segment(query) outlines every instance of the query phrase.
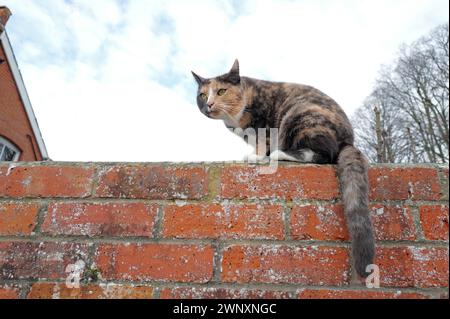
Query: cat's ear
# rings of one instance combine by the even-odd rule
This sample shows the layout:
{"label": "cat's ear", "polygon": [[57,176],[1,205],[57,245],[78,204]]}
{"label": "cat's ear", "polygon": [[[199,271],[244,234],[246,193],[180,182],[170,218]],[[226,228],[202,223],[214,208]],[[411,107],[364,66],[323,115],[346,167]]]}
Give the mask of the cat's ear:
{"label": "cat's ear", "polygon": [[235,59],[235,60],[231,69],[229,72],[230,73],[234,73],[238,75],[239,77],[239,63],[238,59]]}
{"label": "cat's ear", "polygon": [[203,78],[192,71],[191,72],[195,79],[198,85],[201,85],[205,83],[207,81],[205,80],[207,79]]}
{"label": "cat's ear", "polygon": [[240,82],[240,76],[239,63],[237,59],[236,59],[232,67],[228,73],[226,77],[227,77],[227,80],[234,84],[239,84]]}

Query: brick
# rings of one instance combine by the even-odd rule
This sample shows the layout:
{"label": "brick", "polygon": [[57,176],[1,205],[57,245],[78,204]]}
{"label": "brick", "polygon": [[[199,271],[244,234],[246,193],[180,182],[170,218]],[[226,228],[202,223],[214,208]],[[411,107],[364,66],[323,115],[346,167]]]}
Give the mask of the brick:
{"label": "brick", "polygon": [[441,182],[441,188],[443,195],[442,200],[449,200],[449,170],[448,168],[444,168],[442,169],[441,170],[441,177],[442,175]]}
{"label": "brick", "polygon": [[[303,205],[301,206],[294,206],[291,212],[291,217],[290,224],[292,238],[298,240],[322,240],[345,241],[349,240],[349,236],[343,209],[343,205]],[[371,218],[374,228],[375,236],[377,240],[415,240],[415,229],[410,209],[399,206],[385,205],[373,205],[369,207],[371,211]]]}
{"label": "brick", "polygon": [[48,212],[42,226],[42,232],[54,235],[71,235],[96,236],[142,236],[151,237],[157,213],[157,206],[141,203],[51,203],[48,208]]}
{"label": "brick", "polygon": [[142,285],[120,284],[115,284],[111,283],[105,284],[96,284],[82,285],[78,288],[68,288],[65,283],[49,283],[39,282],[33,284],[27,297],[29,299],[149,299],[153,297],[153,287]]}
{"label": "brick", "polygon": [[333,166],[303,166],[279,166],[274,174],[260,174],[258,170],[261,167],[255,166],[226,166],[222,169],[220,197],[228,199],[261,198],[259,199],[272,198],[279,198],[287,200],[316,199],[322,199],[327,200],[339,197],[338,183]]}
{"label": "brick", "polygon": [[449,269],[448,248],[411,247],[409,247],[413,258],[413,267],[412,271],[414,280],[414,286],[426,288],[433,287],[448,287],[449,283]]}
{"label": "brick", "polygon": [[249,289],[245,288],[241,289],[219,288],[213,287],[176,287],[174,288],[166,288],[162,289],[160,296],[161,299],[286,299],[290,298],[290,293],[285,291],[253,289]]}
{"label": "brick", "polygon": [[447,291],[439,293],[438,297],[436,298],[439,299],[449,299],[449,297],[448,288]]}
{"label": "brick", "polygon": [[412,275],[412,264],[413,260],[408,248],[402,247],[387,248],[383,247],[377,249],[374,262],[379,267],[380,273],[380,285],[383,287],[414,287],[414,281]]}
{"label": "brick", "polygon": [[190,166],[185,167],[183,166],[137,165],[135,166],[114,166],[104,170],[100,173],[98,186],[95,192],[96,196],[110,198],[129,198],[152,199],[198,199],[207,195],[207,182],[208,178],[206,169],[202,167]]}
{"label": "brick", "polygon": [[19,299],[20,289],[18,286],[14,285],[0,285],[0,300],[7,299]]}
{"label": "brick", "polygon": [[0,165],[0,197],[11,197],[15,198],[26,197],[36,198],[39,197],[45,198],[50,197],[86,197],[90,195],[94,169],[90,167],[84,167],[60,165],[56,164],[52,166],[10,166]]}
{"label": "brick", "polygon": [[369,169],[369,177],[370,191],[369,196],[371,200],[404,200],[408,199],[417,200],[439,200],[442,195],[437,170],[433,168],[421,168],[417,167],[411,168],[397,168],[375,167]]}
{"label": "brick", "polygon": [[427,295],[420,293],[414,293],[398,291],[394,292],[386,292],[374,290],[340,290],[318,289],[301,289],[298,295],[298,299],[428,299]]}
{"label": "brick", "polygon": [[103,278],[121,280],[151,280],[206,283],[212,278],[214,249],[208,245],[188,245],[166,244],[100,244],[97,250],[95,259]]}
{"label": "brick", "polygon": [[421,225],[425,238],[431,240],[449,240],[449,207],[442,205],[424,205],[419,208]]}
{"label": "brick", "polygon": [[339,247],[332,247],[310,246],[306,247],[277,245],[263,245],[253,246],[233,245],[225,248],[223,253],[222,264],[222,272],[221,277],[223,282],[230,282],[247,283],[251,282],[268,283],[288,283],[314,285],[343,285],[347,283],[349,278],[349,258],[347,249]]}
{"label": "brick", "polygon": [[348,240],[349,237],[342,205],[304,205],[300,206],[294,206],[291,212],[290,226],[291,228],[290,232],[293,239],[300,240],[305,240],[309,239],[316,240]]}
{"label": "brick", "polygon": [[416,238],[413,218],[409,207],[404,207],[397,205],[381,205],[377,204],[370,207],[371,211],[371,219],[373,224],[376,240],[413,240]]}
{"label": "brick", "polygon": [[81,259],[87,261],[88,248],[87,244],[57,242],[43,242],[39,243],[29,242],[0,242],[0,279],[64,279],[68,276],[65,270],[68,264],[72,264]]}
{"label": "brick", "polygon": [[421,288],[440,287],[448,287],[448,250],[445,248],[432,248],[408,246],[410,247],[382,247],[377,249],[375,264],[379,266],[380,272],[380,285],[384,287],[417,287]]}
{"label": "brick", "polygon": [[171,205],[164,208],[163,237],[188,238],[216,238],[284,239],[283,207],[279,205],[267,205],[247,204],[243,205],[235,204],[206,204],[198,205]]}
{"label": "brick", "polygon": [[0,203],[0,236],[24,236],[31,235],[36,226],[40,205],[33,203]]}

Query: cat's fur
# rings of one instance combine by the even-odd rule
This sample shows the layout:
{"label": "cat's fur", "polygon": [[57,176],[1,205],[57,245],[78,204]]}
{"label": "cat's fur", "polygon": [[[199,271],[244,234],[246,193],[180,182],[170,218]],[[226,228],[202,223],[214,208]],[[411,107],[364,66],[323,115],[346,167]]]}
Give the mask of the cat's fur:
{"label": "cat's fur", "polygon": [[[360,151],[353,146],[354,140],[352,127],[345,113],[335,101],[320,91],[312,87],[298,84],[266,81],[240,76],[237,59],[229,73],[213,78],[204,78],[192,72],[198,85],[197,104],[201,112],[210,118],[222,119],[228,128],[267,128],[279,128],[279,150],[272,153],[271,157],[307,163],[328,164],[337,164],[337,170],[347,223],[352,242],[352,253],[357,273],[363,277],[367,277],[366,266],[373,263],[375,244],[368,206],[368,188],[367,161]],[[261,158],[270,154],[256,151]],[[267,145],[266,150],[271,149]]]}

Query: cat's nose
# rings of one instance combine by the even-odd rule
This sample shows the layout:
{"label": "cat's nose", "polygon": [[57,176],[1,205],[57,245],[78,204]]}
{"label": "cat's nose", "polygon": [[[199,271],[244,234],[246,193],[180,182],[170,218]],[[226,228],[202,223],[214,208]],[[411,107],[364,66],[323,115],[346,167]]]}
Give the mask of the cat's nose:
{"label": "cat's nose", "polygon": [[207,104],[208,108],[211,109],[214,104],[214,101],[208,101]]}

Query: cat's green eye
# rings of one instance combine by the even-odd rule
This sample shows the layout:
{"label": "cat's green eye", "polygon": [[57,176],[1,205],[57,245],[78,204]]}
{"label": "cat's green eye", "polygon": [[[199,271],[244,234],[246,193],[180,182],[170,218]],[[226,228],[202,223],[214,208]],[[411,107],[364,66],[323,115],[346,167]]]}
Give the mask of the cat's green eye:
{"label": "cat's green eye", "polygon": [[206,101],[207,99],[207,95],[205,93],[201,93],[199,96],[202,100]]}
{"label": "cat's green eye", "polygon": [[220,89],[217,94],[220,96],[224,95],[225,94],[227,90],[225,89]]}

